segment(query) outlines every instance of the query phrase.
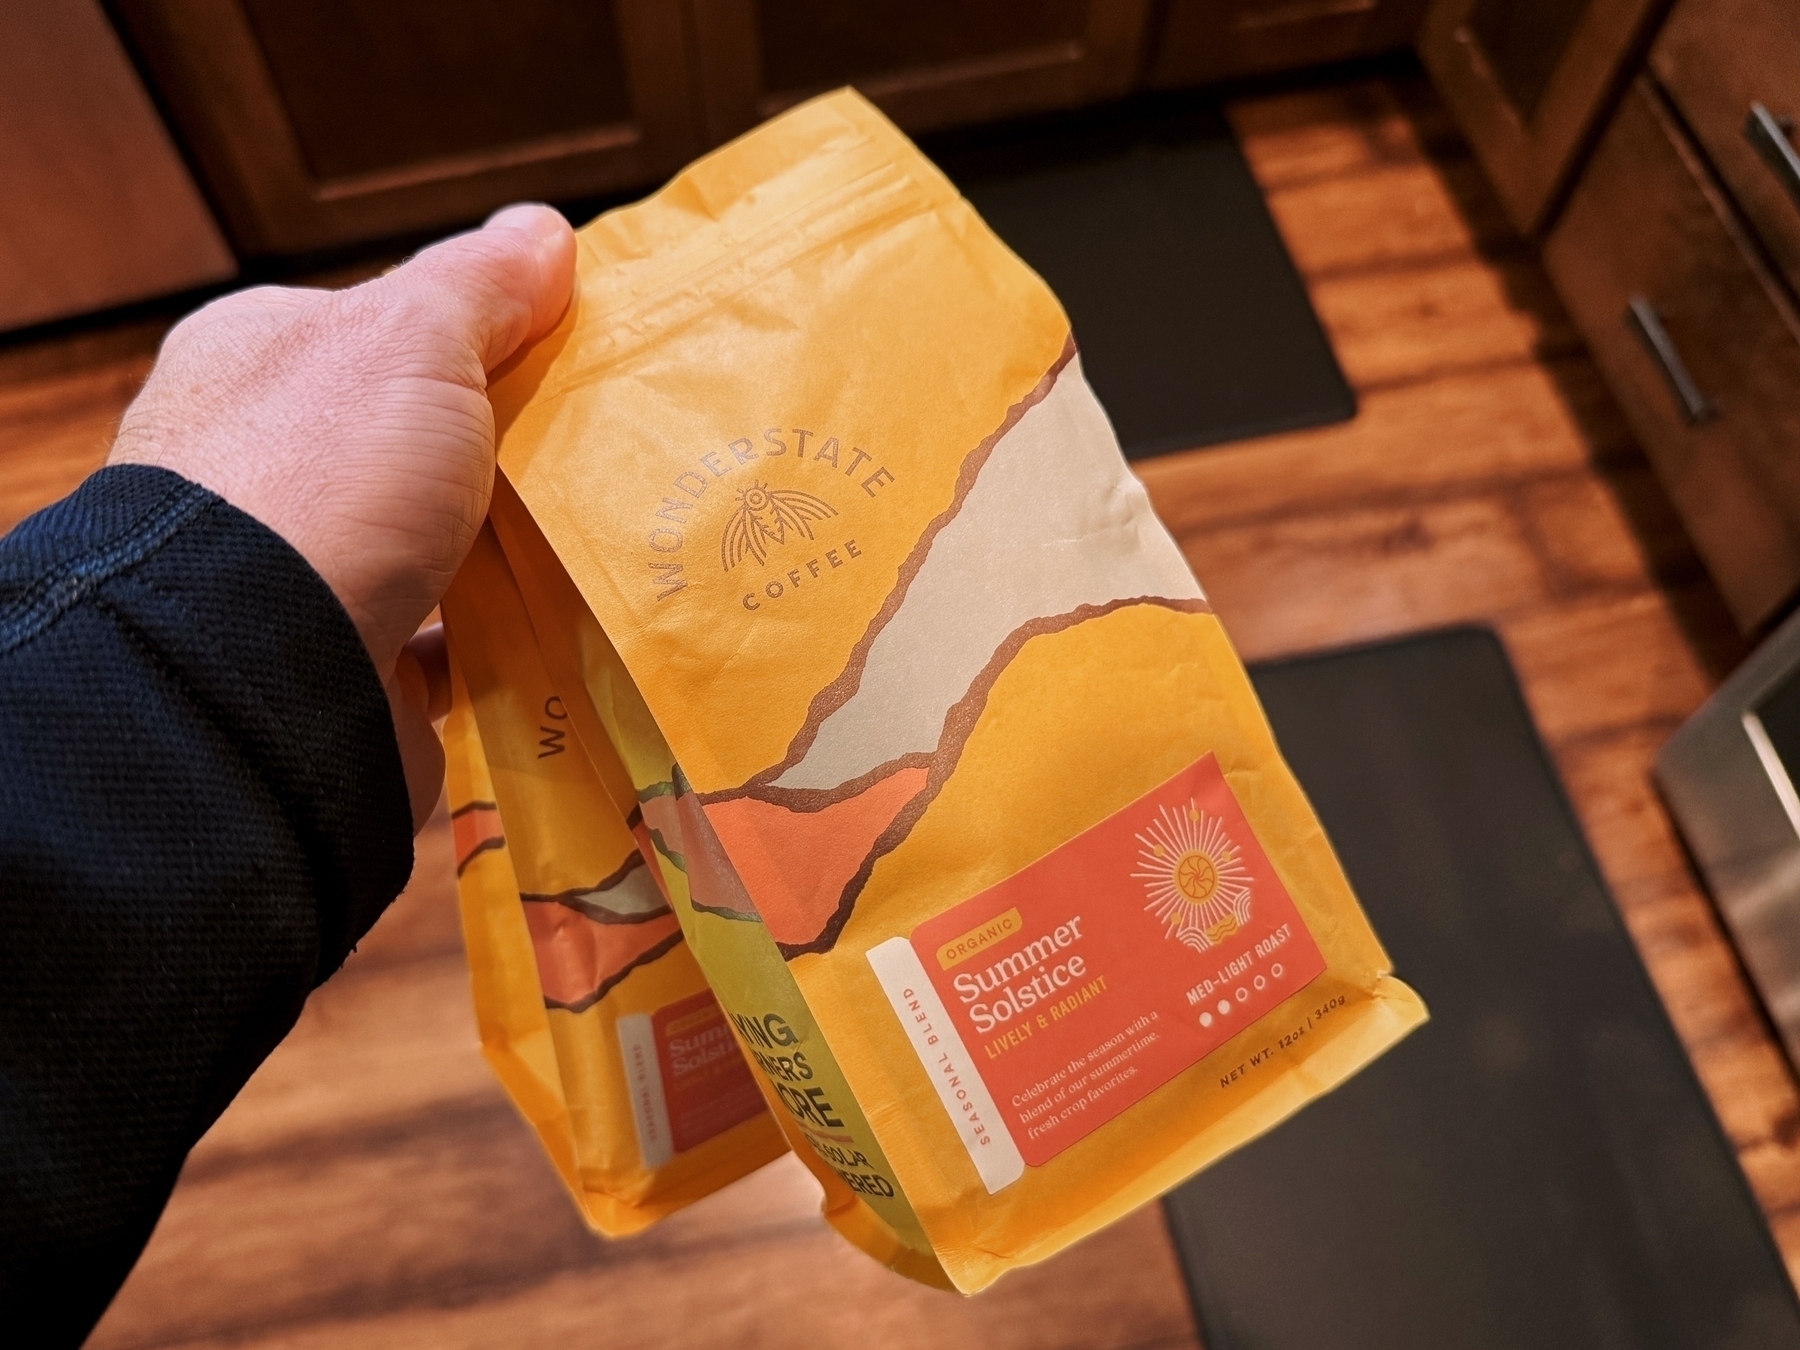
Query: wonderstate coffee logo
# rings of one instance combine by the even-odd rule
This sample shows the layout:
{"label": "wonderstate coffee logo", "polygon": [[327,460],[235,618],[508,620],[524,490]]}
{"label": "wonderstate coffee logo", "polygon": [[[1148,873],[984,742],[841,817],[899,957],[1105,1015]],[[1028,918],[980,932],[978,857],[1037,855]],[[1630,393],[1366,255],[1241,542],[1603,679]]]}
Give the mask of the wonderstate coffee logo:
{"label": "wonderstate coffee logo", "polygon": [[721,558],[723,569],[728,572],[746,557],[753,557],[757,564],[765,564],[770,550],[787,542],[790,533],[812,542],[815,537],[811,523],[835,517],[838,511],[819,497],[799,490],[771,488],[758,482],[738,492],[739,507],[729,519],[721,541]]}
{"label": "wonderstate coffee logo", "polygon": [[[773,570],[775,575],[747,576],[741,604],[751,612],[796,593],[865,555],[853,536],[841,525],[842,488],[833,485],[840,478],[872,500],[896,480],[894,474],[871,453],[834,435],[819,436],[807,428],[764,428],[759,441],[745,436],[695,458],[695,466],[677,473],[653,510],[646,537],[648,578],[658,603],[672,598],[699,581],[689,547],[698,536],[714,529],[722,573],[729,575]],[[827,537],[828,522],[840,521],[839,537]],[[719,483],[746,469],[752,470],[721,489]],[[795,542],[818,547],[797,550]]]}

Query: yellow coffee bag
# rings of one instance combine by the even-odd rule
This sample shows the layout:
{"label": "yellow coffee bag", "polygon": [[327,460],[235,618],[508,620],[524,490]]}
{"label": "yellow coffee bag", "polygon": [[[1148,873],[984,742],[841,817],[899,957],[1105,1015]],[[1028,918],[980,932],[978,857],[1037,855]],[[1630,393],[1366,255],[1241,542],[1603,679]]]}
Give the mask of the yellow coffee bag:
{"label": "yellow coffee bag", "polygon": [[650,822],[681,855],[684,897],[670,896],[690,944],[789,1129],[857,1199],[839,1227],[899,1269],[975,1291],[1015,1265],[1040,1259],[1158,1195],[1350,1075],[1424,1019],[1419,999],[1394,978],[1203,594],[1121,457],[1056,300],[903,136],[852,92],[814,100],[689,167],[661,192],[580,230],[577,297],[559,327],[494,382],[502,470],[584,606],[538,604],[619,754]]}
{"label": "yellow coffee bag", "polygon": [[446,759],[462,916],[484,1051],[521,1112],[533,1126],[591,1226],[612,1237],[632,1232],[761,1166],[787,1149],[716,1001],[702,978],[633,825],[606,789],[537,653],[524,608],[491,530],[485,529],[442,605],[455,668],[452,713],[446,724]]}

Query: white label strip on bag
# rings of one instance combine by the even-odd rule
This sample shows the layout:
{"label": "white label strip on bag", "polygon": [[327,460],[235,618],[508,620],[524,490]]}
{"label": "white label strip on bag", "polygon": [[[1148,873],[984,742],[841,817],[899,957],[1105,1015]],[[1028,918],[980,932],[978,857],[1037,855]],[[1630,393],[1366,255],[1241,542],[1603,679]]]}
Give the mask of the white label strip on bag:
{"label": "white label strip on bag", "polygon": [[997,1193],[1023,1175],[1025,1163],[991,1095],[908,939],[896,936],[866,953],[871,965],[989,1194]]}
{"label": "white label strip on bag", "polygon": [[641,1013],[619,1017],[617,1027],[643,1167],[650,1169],[661,1167],[673,1157],[672,1134],[651,1017]]}

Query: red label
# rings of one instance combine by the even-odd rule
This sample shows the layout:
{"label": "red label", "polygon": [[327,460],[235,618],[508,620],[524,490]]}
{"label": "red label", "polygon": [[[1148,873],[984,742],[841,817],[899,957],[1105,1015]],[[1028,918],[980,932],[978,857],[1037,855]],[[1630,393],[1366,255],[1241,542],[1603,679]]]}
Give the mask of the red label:
{"label": "red label", "polygon": [[764,1110],[764,1099],[711,991],[704,991],[658,1010],[651,1019],[674,1152],[684,1152]]}
{"label": "red label", "polygon": [[1041,1165],[1209,1054],[1319,976],[1326,963],[1257,840],[1211,754],[1143,797],[1015,875],[914,929],[910,943],[1026,1164]]}

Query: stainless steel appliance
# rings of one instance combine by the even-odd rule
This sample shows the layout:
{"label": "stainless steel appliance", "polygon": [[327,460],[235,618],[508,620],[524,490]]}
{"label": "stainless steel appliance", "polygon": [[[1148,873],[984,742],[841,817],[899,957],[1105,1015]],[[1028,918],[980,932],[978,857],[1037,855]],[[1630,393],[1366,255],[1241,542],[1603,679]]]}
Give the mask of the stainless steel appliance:
{"label": "stainless steel appliance", "polygon": [[1666,798],[1793,1061],[1800,1066],[1800,791],[1800,612],[1789,617],[1674,736],[1659,754],[1656,774]]}

